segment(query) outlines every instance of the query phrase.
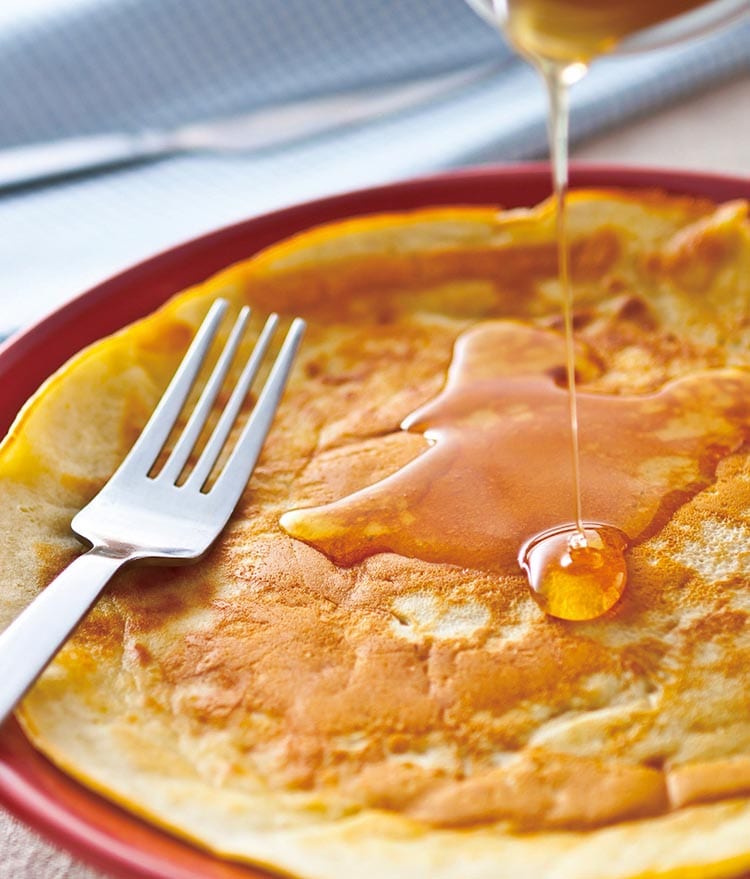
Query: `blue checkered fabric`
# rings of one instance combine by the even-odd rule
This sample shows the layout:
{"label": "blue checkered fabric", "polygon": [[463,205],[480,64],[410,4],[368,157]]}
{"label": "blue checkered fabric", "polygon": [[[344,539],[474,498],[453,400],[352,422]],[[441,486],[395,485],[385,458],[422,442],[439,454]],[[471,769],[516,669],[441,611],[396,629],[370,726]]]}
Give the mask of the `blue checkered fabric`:
{"label": "blue checkered fabric", "polygon": [[[497,74],[431,103],[379,121],[261,154],[225,157],[202,155],[185,156],[0,196],[0,264],[3,268],[0,330],[26,322],[115,271],[179,241],[260,212],[321,195],[473,163],[543,157],[546,153],[545,98],[537,76],[460,0],[78,0],[42,15],[25,14],[0,29],[0,147],[90,133],[158,127],[229,115],[268,105],[354,88],[395,83],[496,62]],[[653,110],[682,95],[750,69],[750,21],[659,53],[602,60],[572,93],[572,132],[577,141],[635,115]]]}

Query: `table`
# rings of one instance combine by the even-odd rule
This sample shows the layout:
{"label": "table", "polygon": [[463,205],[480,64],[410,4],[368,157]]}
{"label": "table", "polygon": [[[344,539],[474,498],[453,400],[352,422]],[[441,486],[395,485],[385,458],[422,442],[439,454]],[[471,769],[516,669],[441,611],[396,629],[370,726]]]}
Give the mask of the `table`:
{"label": "table", "polygon": [[584,161],[603,161],[616,163],[650,165],[750,176],[750,77],[743,77],[718,88],[701,93],[652,117],[638,120],[574,149],[572,158]]}

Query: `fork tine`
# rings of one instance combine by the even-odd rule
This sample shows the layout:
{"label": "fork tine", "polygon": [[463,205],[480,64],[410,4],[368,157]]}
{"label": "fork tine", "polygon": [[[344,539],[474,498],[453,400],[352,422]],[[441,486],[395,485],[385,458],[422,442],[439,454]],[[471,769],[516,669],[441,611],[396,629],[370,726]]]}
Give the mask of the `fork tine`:
{"label": "fork tine", "polygon": [[208,478],[215,465],[241,409],[243,403],[257,374],[278,322],[278,316],[272,313],[268,318],[265,325],[226,405],[196,465],[184,483],[185,487],[201,488]]}
{"label": "fork tine", "polygon": [[175,482],[182,471],[197,441],[220,390],[241,340],[250,314],[250,310],[246,305],[240,311],[224,348],[182,433],[168,459],[157,478]]}
{"label": "fork tine", "polygon": [[209,494],[225,510],[233,510],[253,471],[270,428],[303,335],[306,328],[305,321],[296,317],[291,324],[286,337],[252,412],[236,444]]}
{"label": "fork tine", "polygon": [[118,473],[135,470],[148,473],[171,432],[198,374],[228,305],[226,300],[218,299],[213,302],[192,342],[166,390],[133,447],[118,469]]}

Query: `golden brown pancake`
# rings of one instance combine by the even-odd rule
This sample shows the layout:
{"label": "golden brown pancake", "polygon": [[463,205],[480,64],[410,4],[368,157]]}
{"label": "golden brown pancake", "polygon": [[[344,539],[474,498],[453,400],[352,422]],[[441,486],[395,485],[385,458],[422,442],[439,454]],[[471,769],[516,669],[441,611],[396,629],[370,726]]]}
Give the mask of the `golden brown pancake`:
{"label": "golden brown pancake", "polygon": [[[420,532],[430,505],[401,506],[391,493],[371,517],[345,514],[360,494],[422,466],[439,445],[429,433],[448,411],[473,426],[448,378],[488,379],[481,369],[454,366],[461,350],[506,340],[499,359],[514,375],[530,373],[544,399],[557,398],[560,304],[551,206],[501,213],[492,208],[447,208],[353,220],[304,233],[183,293],[150,317],[85,350],[48,381],[22,412],[0,450],[0,623],[5,624],[81,549],[68,528],[72,516],[100,487],[133,442],[214,296],[254,305],[257,327],[270,309],[307,318],[309,330],[285,399],[250,486],[228,528],[204,562],[185,568],[133,568],[120,575],[24,701],[18,716],[32,742],[66,772],[145,818],[218,854],[305,877],[396,876],[423,877],[731,877],[750,869],[750,477],[744,395],[750,368],[750,229],[743,201],[722,205],[650,192],[574,193],[569,209],[581,389],[593,411],[621,412],[667,394],[669,418],[616,460],[619,473],[651,489],[629,512],[628,584],[621,601],[597,621],[571,624],[543,615],[501,543],[518,518],[505,511],[495,557],[477,518],[472,534],[481,552],[465,555],[467,522],[460,510],[440,509],[436,527]],[[507,353],[530,338],[540,349],[525,360]],[[549,466],[550,498],[569,478]],[[444,470],[465,479],[471,452]],[[536,408],[518,404],[508,418],[534,419]],[[591,493],[604,512],[620,515],[604,494]],[[325,542],[335,520],[344,548]],[[617,430],[606,441],[617,452]]]}

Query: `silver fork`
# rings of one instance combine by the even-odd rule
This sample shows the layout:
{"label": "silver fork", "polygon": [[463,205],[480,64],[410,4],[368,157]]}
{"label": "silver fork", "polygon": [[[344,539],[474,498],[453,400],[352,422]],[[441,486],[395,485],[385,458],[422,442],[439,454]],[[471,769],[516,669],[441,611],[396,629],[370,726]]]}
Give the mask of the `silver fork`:
{"label": "silver fork", "polygon": [[227,523],[253,471],[274,416],[306,325],[299,317],[293,320],[252,412],[214,482],[206,486],[261,365],[279,319],[270,315],[212,432],[195,465],[183,482],[177,482],[212,409],[242,338],[250,311],[242,308],[190,417],[161,470],[155,476],[150,474],[173,429],[226,311],[227,303],[218,299],[211,307],[173,379],[134,446],[105,486],[72,520],[72,529],[92,546],[62,571],[0,636],[0,724],[48,664],[119,568],[135,560],[167,560],[178,564],[197,560],[206,552]]}

